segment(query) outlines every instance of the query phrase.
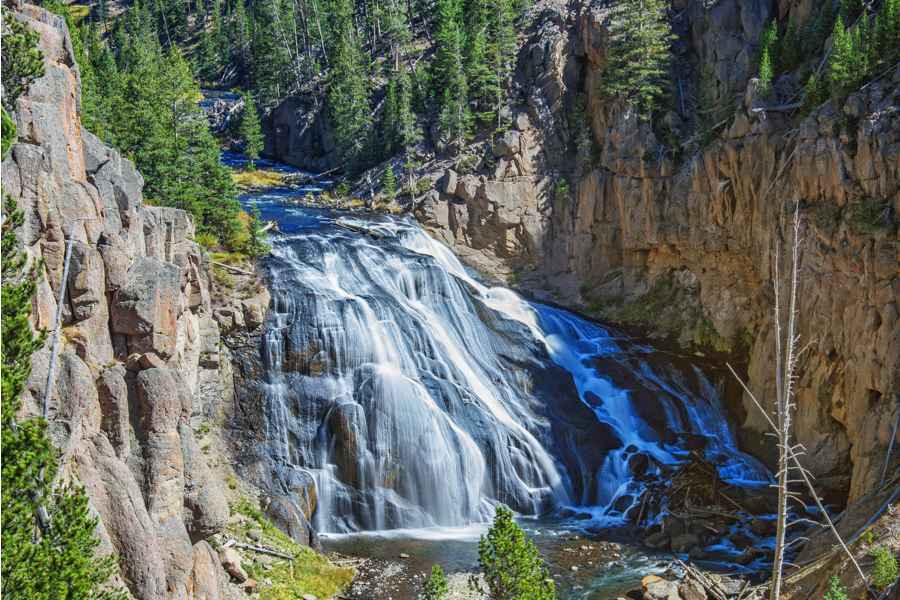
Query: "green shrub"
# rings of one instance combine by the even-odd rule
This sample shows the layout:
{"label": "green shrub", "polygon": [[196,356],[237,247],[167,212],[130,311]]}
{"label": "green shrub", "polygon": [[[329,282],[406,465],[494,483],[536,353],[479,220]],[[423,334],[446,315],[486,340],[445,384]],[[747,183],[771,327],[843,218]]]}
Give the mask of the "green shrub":
{"label": "green shrub", "polygon": [[526,537],[525,532],[514,522],[512,510],[502,506],[497,509],[492,528],[479,540],[479,561],[487,590],[482,589],[480,582],[472,578],[469,585],[481,593],[486,593],[490,600],[556,600],[555,584],[548,571],[534,543]]}
{"label": "green shrub", "polygon": [[433,565],[431,571],[430,575],[425,584],[423,592],[423,600],[441,600],[446,597],[449,592],[449,588],[447,580],[442,568],[438,565]]}
{"label": "green shrub", "polygon": [[221,246],[218,237],[210,233],[200,233],[195,236],[195,241],[202,246],[207,249],[217,249]]}
{"label": "green shrub", "polygon": [[875,563],[872,575],[872,581],[874,586],[880,591],[884,591],[894,583],[898,577],[898,564],[896,558],[888,547],[882,546],[873,551],[872,555],[875,559]]}
{"label": "green shrub", "polygon": [[557,202],[568,200],[570,193],[570,188],[568,180],[564,177],[561,177],[555,181],[553,193],[554,198]]}
{"label": "green shrub", "polygon": [[829,583],[829,588],[824,597],[823,600],[848,600],[847,591],[837,576],[831,576]]}

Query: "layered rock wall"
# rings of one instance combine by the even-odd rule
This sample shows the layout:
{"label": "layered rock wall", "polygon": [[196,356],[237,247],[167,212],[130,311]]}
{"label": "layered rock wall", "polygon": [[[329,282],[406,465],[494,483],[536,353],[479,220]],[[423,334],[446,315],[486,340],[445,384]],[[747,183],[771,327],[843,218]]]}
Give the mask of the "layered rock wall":
{"label": "layered rock wall", "polygon": [[[33,316],[35,329],[53,330],[61,284],[66,287],[59,341],[59,356],[49,395],[45,388],[49,365],[51,339],[35,354],[23,410],[38,415],[47,396],[51,436],[62,452],[63,478],[76,480],[85,487],[92,507],[99,516],[103,551],[118,554],[122,583],[135,598],[222,598],[224,573],[206,540],[224,528],[230,514],[221,480],[211,470],[194,434],[227,390],[220,375],[219,330],[213,317],[207,271],[190,216],[182,210],[144,205],[141,193],[143,180],[133,165],[80,126],[80,78],[64,21],[42,9],[26,4],[15,15],[39,33],[46,71],[18,101],[14,114],[19,136],[2,168],[3,188],[25,213],[25,225],[18,234],[32,264],[39,265]],[[73,242],[68,278],[61,283],[67,239]]]}
{"label": "layered rock wall", "polygon": [[[686,99],[661,120],[670,131],[690,131],[692,70],[709,65],[713,100],[735,108],[719,135],[706,145],[661,139],[661,128],[642,121],[623,102],[606,100],[600,92],[609,40],[607,2],[579,3],[575,20],[564,7],[542,2],[536,25],[521,50],[517,77],[522,91],[513,129],[493,144],[494,165],[488,174],[460,175],[453,170],[443,173],[436,189],[419,202],[419,217],[474,267],[534,293],[616,322],[638,326],[650,334],[672,337],[684,346],[717,351],[748,362],[749,386],[768,403],[773,396],[773,268],[775,251],[788,252],[790,217],[799,202],[802,224],[799,325],[803,352],[798,383],[796,431],[820,486],[839,500],[856,498],[880,482],[891,434],[900,412],[900,324],[898,318],[900,247],[897,226],[900,196],[900,68],[853,94],[839,110],[828,102],[801,119],[788,112],[762,110],[751,75],[756,39],[771,17],[807,19],[810,3],[722,0],[715,3],[675,2],[677,82]],[[740,414],[744,446],[763,457],[773,459],[764,420],[746,396]],[[579,122],[571,117],[583,105],[588,143],[579,142]]]}

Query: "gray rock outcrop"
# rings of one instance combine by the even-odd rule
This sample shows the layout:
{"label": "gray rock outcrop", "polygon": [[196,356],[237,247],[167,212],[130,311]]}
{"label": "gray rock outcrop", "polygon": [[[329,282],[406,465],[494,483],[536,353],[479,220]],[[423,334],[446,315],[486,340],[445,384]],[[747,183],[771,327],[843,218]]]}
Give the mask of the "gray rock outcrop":
{"label": "gray rock outcrop", "polygon": [[[2,166],[3,186],[25,213],[25,224],[19,236],[31,262],[41,265],[33,315],[35,328],[52,330],[67,238],[74,240],[60,335],[60,352],[49,403],[51,437],[62,450],[63,475],[82,483],[100,520],[99,530],[104,550],[117,553],[123,582],[132,596],[144,600],[196,598],[214,600],[222,597],[221,580],[227,576],[206,540],[223,529],[230,515],[222,483],[209,467],[191,428],[192,417],[215,412],[209,405],[228,395],[228,381],[220,373],[218,331],[213,320],[207,272],[190,215],[178,209],[144,206],[141,193],[143,180],[132,163],[82,128],[79,115],[80,83],[65,22],[38,7],[22,4],[15,15],[40,34],[40,47],[45,57],[45,72],[18,101],[13,115],[20,137]],[[47,347],[35,354],[23,410],[39,414],[44,395],[50,354]]]}

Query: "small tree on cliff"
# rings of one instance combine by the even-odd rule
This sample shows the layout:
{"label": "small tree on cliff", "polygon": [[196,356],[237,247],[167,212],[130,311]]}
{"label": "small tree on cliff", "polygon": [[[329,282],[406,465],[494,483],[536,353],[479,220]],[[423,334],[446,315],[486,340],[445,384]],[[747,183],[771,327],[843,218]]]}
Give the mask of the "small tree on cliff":
{"label": "small tree on cliff", "polygon": [[238,130],[238,134],[244,143],[244,154],[249,159],[248,168],[252,170],[255,169],[255,160],[259,158],[260,154],[263,149],[264,143],[259,115],[252,97],[247,93],[243,93],[244,107]]}
{"label": "small tree on cliff", "polygon": [[251,209],[249,214],[250,216],[248,228],[249,237],[244,251],[252,258],[256,258],[270,252],[270,247],[267,241],[267,237],[262,220],[260,210],[258,206],[254,205]]}
{"label": "small tree on cliff", "polygon": [[58,470],[57,452],[46,435],[46,423],[41,417],[17,421],[21,395],[31,371],[31,354],[42,345],[42,339],[33,334],[29,320],[35,286],[34,274],[25,269],[24,257],[17,251],[15,230],[24,220],[12,199],[7,199],[2,235],[2,335],[0,339],[0,361],[2,365],[2,532],[3,548],[2,573],[2,597],[54,600],[60,598],[111,600],[125,597],[120,592],[100,589],[115,571],[114,557],[95,558],[100,541],[95,534],[97,520],[89,513],[88,500],[82,489],[72,485],[54,485]]}
{"label": "small tree on cliff", "polygon": [[10,10],[2,6],[2,70],[3,108],[10,111],[14,110],[16,100],[33,81],[44,74],[44,65],[41,52],[37,45],[40,35],[28,28],[26,24],[16,19]]}
{"label": "small tree on cliff", "polygon": [[662,0],[622,0],[613,9],[609,26],[610,42],[607,67],[602,82],[603,91],[609,96],[616,96],[624,98],[637,109],[639,116],[648,121],[660,101],[668,92],[670,84],[671,43],[675,37],[668,22],[667,7],[669,3]]}
{"label": "small tree on cliff", "polygon": [[482,589],[480,582],[474,579],[470,581],[471,586],[481,593],[486,593],[491,600],[556,600],[555,585],[535,545],[515,522],[511,510],[502,506],[497,510],[492,528],[479,540],[479,561],[487,590]]}

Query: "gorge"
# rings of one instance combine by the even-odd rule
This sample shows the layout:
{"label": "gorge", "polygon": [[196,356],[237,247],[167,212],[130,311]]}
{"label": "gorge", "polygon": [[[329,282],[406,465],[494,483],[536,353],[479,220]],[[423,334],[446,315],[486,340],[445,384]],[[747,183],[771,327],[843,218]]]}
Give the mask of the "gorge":
{"label": "gorge", "polygon": [[[797,209],[802,224],[795,435],[827,510],[850,549],[844,554],[805,488],[792,508],[784,598],[821,598],[838,583],[850,598],[896,594],[896,577],[877,580],[876,571],[900,553],[900,312],[900,71],[890,47],[852,90],[808,102],[805,81],[835,61],[827,32],[852,13],[859,29],[895,9],[897,0],[819,4],[808,0],[647,0],[667,32],[669,94],[649,116],[608,90],[626,0],[547,0],[497,5],[506,58],[491,71],[503,89],[485,103],[485,68],[456,42],[457,65],[472,76],[470,88],[447,75],[448,41],[478,41],[482,2],[297,0],[180,4],[175,1],[87,6],[86,25],[73,25],[82,4],[42,6],[6,0],[4,10],[4,69],[24,38],[40,68],[13,98],[4,72],[4,440],[20,438],[26,422],[47,439],[49,461],[6,486],[10,471],[30,453],[4,454],[4,513],[21,517],[15,530],[4,520],[4,547],[31,549],[42,538],[58,557],[38,517],[69,491],[84,502],[91,557],[110,557],[111,571],[98,585],[138,599],[418,599],[431,566],[443,566],[456,584],[450,599],[477,598],[467,581],[481,569],[479,539],[502,506],[512,508],[559,598],[669,600],[762,598],[773,567],[776,448],[764,415],[725,365],[733,365],[766,408],[775,398],[774,257],[789,246],[788,214]],[[774,77],[760,65],[768,31],[785,40],[828,20],[827,31],[793,63],[782,57]],[[4,551],[4,581],[42,580],[40,570]],[[26,330],[35,337],[22,358],[8,359],[8,340]],[[459,100],[474,113],[453,126],[446,107]],[[409,40],[388,24],[408,13]]]}

